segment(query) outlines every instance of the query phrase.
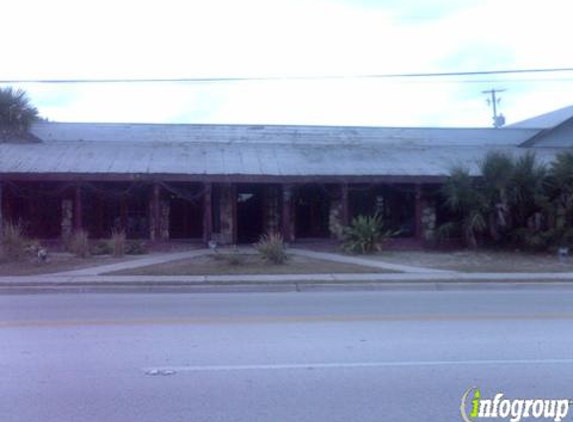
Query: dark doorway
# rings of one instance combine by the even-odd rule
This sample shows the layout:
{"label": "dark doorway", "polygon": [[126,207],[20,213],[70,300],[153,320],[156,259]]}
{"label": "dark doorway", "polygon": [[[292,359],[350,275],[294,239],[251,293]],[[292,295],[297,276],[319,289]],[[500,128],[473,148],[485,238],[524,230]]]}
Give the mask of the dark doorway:
{"label": "dark doorway", "polygon": [[202,185],[194,183],[173,182],[168,184],[163,184],[169,196],[169,237],[172,239],[194,239],[201,238],[203,234],[203,209],[204,193]]}
{"label": "dark doorway", "polygon": [[238,243],[253,243],[258,241],[264,230],[263,217],[263,187],[254,185],[237,185],[237,239]]}
{"label": "dark doorway", "polygon": [[202,237],[202,222],[203,216],[202,203],[190,202],[176,197],[171,199],[170,206],[170,229],[169,227],[170,238],[175,239],[189,239]]}
{"label": "dark doorway", "polygon": [[326,187],[319,185],[308,185],[298,189],[295,199],[295,234],[297,238],[326,238],[330,236],[329,229],[329,215],[330,205],[329,192]]}

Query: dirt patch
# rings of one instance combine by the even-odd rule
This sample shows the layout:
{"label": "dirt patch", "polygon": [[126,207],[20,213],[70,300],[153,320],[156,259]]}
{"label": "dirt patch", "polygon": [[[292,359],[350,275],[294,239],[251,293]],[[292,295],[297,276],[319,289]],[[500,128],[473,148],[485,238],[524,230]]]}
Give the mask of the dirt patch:
{"label": "dirt patch", "polygon": [[538,254],[519,252],[491,251],[463,251],[445,252],[423,251],[385,251],[374,255],[364,256],[364,258],[391,263],[464,272],[573,272],[573,257],[562,260],[555,254]]}
{"label": "dirt patch", "polygon": [[227,262],[217,259],[212,255],[208,255],[149,266],[109,273],[116,275],[218,275],[241,274],[306,274],[329,273],[389,273],[393,271],[354,265],[320,260],[297,256],[291,256],[285,264],[275,265],[264,262],[258,255],[245,254],[240,256],[243,262],[239,265],[233,265]]}
{"label": "dirt patch", "polygon": [[55,273],[117,263],[132,260],[132,257],[116,258],[108,256],[94,256],[86,259],[78,258],[68,253],[53,253],[49,255],[48,262],[42,263],[38,263],[36,259],[31,259],[19,262],[9,263],[0,263],[0,276],[18,276]]}

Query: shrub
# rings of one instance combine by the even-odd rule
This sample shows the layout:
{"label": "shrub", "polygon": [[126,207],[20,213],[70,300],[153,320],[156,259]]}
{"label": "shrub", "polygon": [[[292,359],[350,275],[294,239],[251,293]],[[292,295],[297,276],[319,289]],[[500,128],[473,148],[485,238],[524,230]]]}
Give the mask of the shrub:
{"label": "shrub", "polygon": [[139,255],[146,254],[148,253],[146,243],[139,240],[133,240],[128,242],[127,242],[125,246],[125,253],[129,255]]}
{"label": "shrub", "polygon": [[286,247],[281,234],[274,232],[272,232],[262,236],[256,245],[256,249],[261,255],[264,260],[276,265],[284,264],[288,258],[286,251]]}
{"label": "shrub", "polygon": [[389,230],[383,231],[383,223],[380,215],[370,216],[366,216],[360,215],[352,220],[351,225],[344,228],[344,241],[343,248],[350,252],[362,254],[366,254],[381,250],[382,244],[400,232]]}
{"label": "shrub", "polygon": [[99,240],[92,246],[91,250],[91,254],[94,255],[108,255],[112,253],[112,248],[108,240]]}
{"label": "shrub", "polygon": [[123,257],[125,253],[126,245],[126,236],[124,231],[117,231],[113,230],[110,241],[110,245],[113,257]]}
{"label": "shrub", "polygon": [[70,252],[76,256],[81,258],[85,258],[89,257],[90,253],[88,234],[85,230],[78,230],[71,236],[68,248]]}
{"label": "shrub", "polygon": [[566,247],[570,248],[573,247],[573,229],[567,229],[563,228],[559,229],[552,229],[540,231],[535,231],[525,228],[521,228],[514,230],[511,234],[511,242],[515,245],[530,251],[539,252],[551,250],[556,250],[557,248]]}
{"label": "shrub", "polygon": [[216,250],[213,257],[216,261],[222,261],[231,266],[238,266],[243,265],[246,261],[246,257],[244,254],[240,254],[236,247],[233,251],[226,253],[221,253]]}
{"label": "shrub", "polygon": [[0,260],[15,261],[20,261],[26,256],[28,241],[23,234],[23,230],[20,224],[5,223],[0,232]]}

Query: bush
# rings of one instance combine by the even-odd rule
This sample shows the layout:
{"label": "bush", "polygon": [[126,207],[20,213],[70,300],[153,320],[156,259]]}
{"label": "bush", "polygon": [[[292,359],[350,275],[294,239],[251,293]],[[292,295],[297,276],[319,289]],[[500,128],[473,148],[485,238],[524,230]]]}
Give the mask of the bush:
{"label": "bush", "polygon": [[286,247],[281,234],[274,232],[272,232],[262,236],[255,247],[265,261],[269,262],[276,265],[284,264],[288,258],[286,251]]}
{"label": "bush", "polygon": [[90,252],[88,234],[85,230],[78,230],[71,236],[68,248],[71,253],[78,257],[82,258],[86,258],[90,256]]}
{"label": "bush", "polygon": [[25,258],[27,251],[28,241],[23,234],[23,230],[21,225],[17,224],[5,223],[0,232],[0,260],[13,261],[19,261]]}
{"label": "bush", "polygon": [[238,266],[243,265],[246,261],[246,257],[244,254],[240,254],[236,248],[231,252],[225,253],[221,253],[215,250],[213,257],[216,261],[222,261],[231,266]]}
{"label": "bush", "polygon": [[126,236],[124,231],[117,231],[113,230],[110,241],[110,246],[112,253],[112,257],[123,257],[126,251]]}
{"label": "bush", "polygon": [[350,252],[362,254],[366,254],[381,250],[382,244],[392,237],[398,234],[400,231],[393,231],[389,230],[383,231],[383,223],[380,215],[370,216],[366,216],[360,215],[352,220],[351,225],[344,228],[344,241],[343,248]]}
{"label": "bush", "polygon": [[563,247],[573,248],[573,229],[551,229],[543,231],[533,231],[526,228],[515,229],[511,234],[511,239],[512,243],[526,250],[536,252],[540,252],[552,250]]}
{"label": "bush", "polygon": [[99,240],[92,246],[91,250],[91,254],[94,255],[110,255],[112,252],[112,248],[109,241],[107,240]]}
{"label": "bush", "polygon": [[125,248],[125,254],[130,255],[139,255],[146,254],[148,253],[146,243],[139,240],[133,240],[126,243]]}

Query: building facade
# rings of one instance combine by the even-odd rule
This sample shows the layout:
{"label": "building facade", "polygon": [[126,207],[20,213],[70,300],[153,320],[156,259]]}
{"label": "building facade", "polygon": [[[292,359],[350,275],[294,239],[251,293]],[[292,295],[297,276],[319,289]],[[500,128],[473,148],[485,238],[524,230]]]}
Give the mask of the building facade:
{"label": "building facade", "polygon": [[396,244],[421,245],[433,237],[436,226],[446,217],[438,191],[453,166],[462,164],[478,177],[478,164],[488,151],[496,150],[518,155],[533,150],[541,162],[550,162],[558,152],[573,146],[573,119],[561,110],[556,112],[501,129],[337,127],[319,126],[215,125],[37,123],[30,129],[36,141],[29,139],[0,143],[0,220],[22,224],[30,236],[42,239],[67,239],[75,230],[86,229],[91,238],[107,238],[115,230],[124,230],[128,237],[164,241],[172,239],[214,240],[222,244],[251,243],[268,231],[280,231],[288,242],[321,239],[340,239],[343,227],[356,215],[381,214],[388,227],[401,231]]}

